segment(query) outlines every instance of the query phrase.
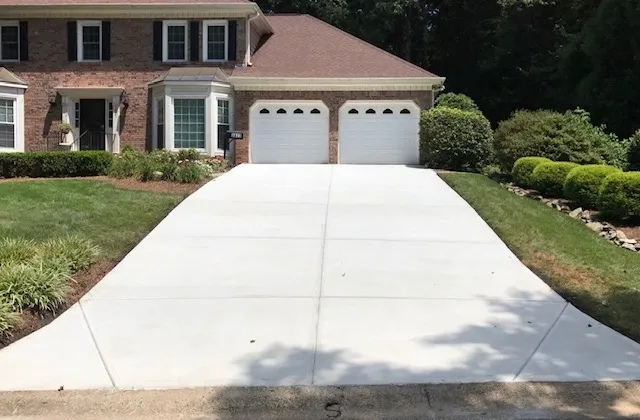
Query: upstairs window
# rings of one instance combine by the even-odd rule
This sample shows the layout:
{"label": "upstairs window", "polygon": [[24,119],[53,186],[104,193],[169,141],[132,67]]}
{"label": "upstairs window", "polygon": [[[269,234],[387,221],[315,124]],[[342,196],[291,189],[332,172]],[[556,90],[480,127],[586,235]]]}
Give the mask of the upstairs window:
{"label": "upstairs window", "polygon": [[163,21],[163,61],[187,61],[188,41],[187,31],[188,25],[187,21]]}
{"label": "upstairs window", "polygon": [[204,61],[218,61],[216,62],[228,61],[228,38],[229,30],[227,21],[203,21],[203,53]]}
{"label": "upstairs window", "polygon": [[0,61],[19,61],[19,26],[18,22],[0,22]]}
{"label": "upstairs window", "polygon": [[77,38],[78,42],[77,47],[77,53],[78,61],[102,61],[102,46],[101,42],[102,38],[102,25],[100,21],[79,21],[77,27]]}

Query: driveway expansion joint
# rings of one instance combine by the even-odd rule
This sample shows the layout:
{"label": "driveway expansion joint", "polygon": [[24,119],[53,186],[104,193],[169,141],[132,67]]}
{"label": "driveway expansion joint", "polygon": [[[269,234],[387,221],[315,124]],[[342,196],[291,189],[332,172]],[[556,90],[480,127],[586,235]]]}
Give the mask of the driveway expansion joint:
{"label": "driveway expansion joint", "polygon": [[113,375],[108,367],[104,357],[99,347],[93,331],[91,327],[83,307],[82,301],[77,301],[84,320],[99,357],[101,362],[110,381],[113,388],[117,389]]}

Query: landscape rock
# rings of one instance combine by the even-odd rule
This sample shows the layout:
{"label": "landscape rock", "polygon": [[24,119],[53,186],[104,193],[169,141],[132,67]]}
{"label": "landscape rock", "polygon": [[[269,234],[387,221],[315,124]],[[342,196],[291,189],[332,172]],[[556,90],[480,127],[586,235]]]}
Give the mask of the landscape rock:
{"label": "landscape rock", "polygon": [[624,242],[621,246],[621,247],[635,252],[636,250],[636,246],[631,244],[625,243]]}
{"label": "landscape rock", "polygon": [[628,239],[621,239],[621,242],[633,245],[637,245],[638,243],[638,241],[634,239],[630,239],[626,238]]}
{"label": "landscape rock", "polygon": [[587,224],[587,227],[596,232],[602,232],[604,228],[602,224],[598,222],[591,222]]}
{"label": "landscape rock", "polygon": [[623,231],[619,231],[620,230],[616,231],[616,237],[622,240],[628,239],[626,235]]}
{"label": "landscape rock", "polygon": [[580,206],[580,208],[575,209],[569,213],[569,216],[575,219],[580,218],[583,214],[583,210]]}
{"label": "landscape rock", "polygon": [[158,171],[154,171],[152,175],[152,176],[154,180],[160,180],[162,178],[163,174],[162,172]]}

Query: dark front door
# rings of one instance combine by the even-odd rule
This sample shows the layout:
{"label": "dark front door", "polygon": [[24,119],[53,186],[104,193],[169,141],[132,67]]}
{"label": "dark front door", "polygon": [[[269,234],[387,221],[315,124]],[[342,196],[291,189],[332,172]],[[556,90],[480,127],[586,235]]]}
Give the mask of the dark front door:
{"label": "dark front door", "polygon": [[80,99],[80,150],[105,150],[105,127],[106,101],[103,99]]}

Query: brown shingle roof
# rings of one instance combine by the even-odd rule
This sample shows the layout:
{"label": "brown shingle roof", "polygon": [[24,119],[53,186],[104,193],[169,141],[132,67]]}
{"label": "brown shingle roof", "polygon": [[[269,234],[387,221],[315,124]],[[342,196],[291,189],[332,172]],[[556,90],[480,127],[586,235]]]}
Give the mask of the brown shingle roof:
{"label": "brown shingle roof", "polygon": [[248,0],[0,0],[0,6],[41,6],[72,5],[127,5],[131,4],[136,5],[161,5],[184,4],[218,4],[241,3],[252,3]]}
{"label": "brown shingle roof", "polygon": [[329,78],[358,78],[435,77],[435,75],[324,22],[309,15],[275,15],[266,17],[274,32],[252,58],[253,67],[234,69],[233,76],[241,77],[283,77],[302,78],[306,77]]}

